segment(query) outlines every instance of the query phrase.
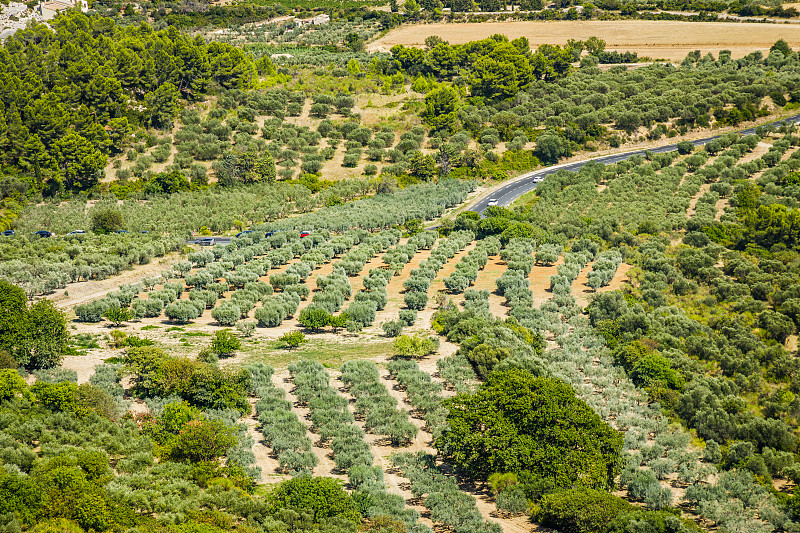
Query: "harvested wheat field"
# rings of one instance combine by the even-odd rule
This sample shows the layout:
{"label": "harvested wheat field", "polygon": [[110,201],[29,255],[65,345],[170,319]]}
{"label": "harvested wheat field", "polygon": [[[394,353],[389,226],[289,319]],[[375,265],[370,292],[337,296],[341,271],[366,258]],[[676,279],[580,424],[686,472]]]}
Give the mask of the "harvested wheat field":
{"label": "harvested wheat field", "polygon": [[510,38],[527,37],[533,47],[546,43],[564,45],[568,39],[585,40],[593,35],[603,39],[607,42],[607,50],[636,51],[641,56],[680,62],[688,52],[699,49],[703,54],[710,52],[716,56],[720,50],[731,50],[734,58],[741,57],[756,50],[766,52],[776,40],[783,38],[793,47],[800,45],[800,25],[782,25],[755,23],[713,23],[666,21],[628,21],[567,21],[549,22],[527,21],[486,23],[436,24],[405,26],[392,31],[369,45],[369,49],[387,52],[393,45],[422,46],[426,37],[434,35],[439,36],[453,44],[460,44],[473,40],[482,39],[500,33]]}

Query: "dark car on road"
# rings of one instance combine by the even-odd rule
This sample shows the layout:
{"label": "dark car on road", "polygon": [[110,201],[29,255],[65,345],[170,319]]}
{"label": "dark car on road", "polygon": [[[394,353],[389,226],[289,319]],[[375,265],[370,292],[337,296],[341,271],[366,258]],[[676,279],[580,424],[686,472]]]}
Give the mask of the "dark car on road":
{"label": "dark car on road", "polygon": [[13,236],[15,235],[15,231],[12,229],[7,229],[9,230],[5,230],[3,233],[4,236]]}
{"label": "dark car on road", "polygon": [[34,232],[34,236],[35,235],[41,238],[48,238],[52,236],[52,232],[44,230],[41,230]]}
{"label": "dark car on road", "polygon": [[254,233],[254,231],[252,230],[246,230],[236,234],[235,238],[240,238],[248,235]]}
{"label": "dark car on road", "polygon": [[217,243],[216,242],[215,238],[211,237],[202,237],[195,240],[195,244],[202,246],[213,246]]}

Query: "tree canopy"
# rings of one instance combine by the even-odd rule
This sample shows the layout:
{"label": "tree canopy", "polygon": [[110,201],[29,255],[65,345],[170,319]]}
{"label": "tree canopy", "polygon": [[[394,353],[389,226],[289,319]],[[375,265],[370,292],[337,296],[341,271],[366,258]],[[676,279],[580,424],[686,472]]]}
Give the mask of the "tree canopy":
{"label": "tree canopy", "polygon": [[197,100],[214,84],[228,89],[249,87],[255,75],[254,64],[241,49],[222,43],[209,43],[182,33],[173,27],[158,31],[146,24],[122,27],[105,17],[69,11],[51,22],[51,26],[34,25],[8,38],[0,51],[0,62],[4,67],[0,75],[0,157],[2,164],[27,170],[39,180],[53,179],[52,189],[86,189],[95,184],[106,163],[107,155],[120,152],[127,141],[131,123],[162,128],[170,127],[177,114],[179,97]]}
{"label": "tree canopy", "polygon": [[450,410],[447,420],[449,427],[436,442],[436,447],[445,458],[453,462],[464,475],[472,479],[482,479],[495,472],[514,472],[529,471],[562,487],[578,485],[596,488],[610,488],[619,467],[619,455],[622,444],[622,436],[609,426],[582,400],[577,399],[572,388],[562,382],[549,378],[537,378],[522,369],[493,372],[486,382],[473,394],[461,394],[444,402]]}
{"label": "tree canopy", "polygon": [[42,300],[29,307],[24,291],[4,280],[0,280],[0,352],[8,352],[18,365],[30,368],[49,368],[59,363],[66,348],[69,335],[64,314],[56,309],[50,300]]}

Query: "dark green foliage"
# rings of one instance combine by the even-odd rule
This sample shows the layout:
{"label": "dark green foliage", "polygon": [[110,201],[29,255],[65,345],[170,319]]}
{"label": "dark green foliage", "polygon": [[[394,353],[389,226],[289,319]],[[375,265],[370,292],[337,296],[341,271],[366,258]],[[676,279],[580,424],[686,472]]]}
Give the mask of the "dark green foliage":
{"label": "dark green foliage", "polygon": [[582,487],[582,488],[567,490],[550,495],[546,495],[542,500],[540,513],[542,525],[566,533],[592,533],[606,530],[609,523],[622,514],[633,510],[633,506],[620,498],[603,491]]}
{"label": "dark green foliage", "polygon": [[182,358],[171,358],[158,348],[145,347],[128,349],[125,361],[126,371],[132,376],[137,393],[146,397],[155,396],[162,397],[177,396],[198,407],[219,409],[232,408],[243,410],[247,408],[246,393],[249,387],[249,373],[243,370],[229,372],[200,362]]}
{"label": "dark green foliage", "polygon": [[[23,81],[8,90],[2,129],[4,141],[16,149],[3,151],[3,164],[24,168],[38,177],[51,179],[50,190],[87,189],[97,182],[109,153],[122,151],[130,138],[129,119],[159,128],[169,128],[178,110],[177,102],[180,97],[201,97],[212,83],[228,88],[248,86],[252,81],[254,70],[253,63],[240,49],[220,43],[209,44],[173,30],[154,31],[148,26],[120,26],[104,17],[72,12],[54,22],[51,29],[41,26],[24,30],[7,41],[4,46],[5,64],[10,65],[9,77]],[[68,95],[61,90],[64,78],[75,85]],[[88,68],[97,74],[89,77],[74,74]],[[40,68],[49,63],[55,70],[46,75]],[[33,56],[40,58],[34,62],[22,58]]]}
{"label": "dark green foliage", "polygon": [[10,353],[19,365],[31,368],[49,368],[59,363],[67,346],[69,335],[64,314],[56,309],[50,300],[41,300],[29,307],[24,291],[4,280],[0,280],[0,352]]}
{"label": "dark green foliage", "polygon": [[545,479],[551,479],[556,486],[567,487],[577,483],[587,487],[612,488],[619,465],[619,454],[622,444],[622,436],[606,424],[582,401],[576,398],[571,387],[553,379],[533,377],[530,373],[518,369],[492,373],[475,394],[460,394],[444,403],[451,410],[448,419],[449,428],[435,443],[441,454],[454,463],[465,476],[474,479],[484,479],[493,472],[510,472],[531,471]]}
{"label": "dark green foliage", "polygon": [[458,105],[458,93],[451,87],[443,86],[428,93],[425,98],[425,109],[423,116],[426,123],[434,130],[444,130],[448,132],[452,132],[456,124],[456,109]]}
{"label": "dark green foliage", "polygon": [[320,478],[304,477],[287,481],[279,485],[269,496],[269,500],[281,508],[288,508],[312,513],[315,521],[319,521],[327,518],[340,517],[353,522],[360,521],[361,516],[354,502],[343,489],[340,482],[332,478]]}
{"label": "dark green foliage", "polygon": [[216,461],[223,456],[235,445],[236,441],[232,430],[219,420],[195,420],[184,424],[180,431],[166,446],[164,457],[169,460],[194,463]]}
{"label": "dark green foliage", "polygon": [[[438,43],[428,53],[398,45],[391,49],[392,55],[409,74],[432,74],[440,78],[451,78],[465,68],[470,72],[469,82],[471,94],[489,99],[502,99],[513,97],[536,79],[554,80],[564,77],[569,73],[572,60],[571,50],[549,45],[542,46],[533,54],[526,39],[510,41],[504,36],[497,35],[490,38],[454,46],[444,43]],[[445,94],[436,97],[436,101],[448,102]],[[446,113],[450,112],[446,106],[439,108]]]}
{"label": "dark green foliage", "polygon": [[678,153],[682,155],[686,155],[690,153],[694,150],[694,145],[689,141],[682,141],[677,143],[677,147]]}
{"label": "dark green foliage", "polygon": [[91,228],[93,232],[101,234],[107,234],[122,229],[124,222],[122,214],[119,210],[111,208],[105,208],[96,210],[91,213]]}

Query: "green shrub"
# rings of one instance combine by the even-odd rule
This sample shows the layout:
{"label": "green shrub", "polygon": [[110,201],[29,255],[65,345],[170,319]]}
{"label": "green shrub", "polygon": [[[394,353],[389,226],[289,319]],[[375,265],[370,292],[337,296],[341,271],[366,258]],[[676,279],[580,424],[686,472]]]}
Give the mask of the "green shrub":
{"label": "green shrub", "polygon": [[[558,487],[570,487],[576,484],[606,489],[612,487],[619,467],[619,454],[622,447],[622,436],[605,423],[585,402],[577,398],[572,387],[556,379],[534,377],[529,371],[515,369],[493,372],[475,394],[459,395],[458,401],[445,400],[444,404],[450,411],[447,420],[449,428],[435,442],[436,449],[468,478],[483,479],[495,472],[517,472],[528,471]],[[503,434],[501,441],[493,440],[491,446],[486,439],[493,439],[497,431]]]}
{"label": "green shrub", "polygon": [[417,311],[410,309],[401,309],[398,314],[399,316],[399,322],[404,326],[412,327],[416,320],[417,316]]}
{"label": "green shrub", "polygon": [[221,330],[216,332],[211,344],[212,351],[220,357],[224,358],[233,356],[235,352],[241,348],[241,341],[232,334],[230,330]]}
{"label": "green shrub", "polygon": [[382,324],[382,328],[387,337],[397,337],[402,332],[403,324],[399,321],[389,321]]}
{"label": "green shrub", "polygon": [[412,357],[419,358],[437,352],[439,345],[439,341],[438,337],[426,337],[414,334],[415,335],[402,335],[396,338],[393,344],[393,348],[395,355],[406,357]]}
{"label": "green shrub", "polygon": [[358,524],[361,520],[361,515],[355,502],[343,489],[342,482],[333,478],[323,477],[300,477],[280,484],[271,494],[271,501],[280,508],[301,509],[312,514],[315,521],[337,517]]}
{"label": "green shrub", "polygon": [[[126,373],[132,377],[135,393],[143,397],[163,397],[178,396],[192,405],[204,409],[219,409],[232,408],[242,411],[250,409],[246,397],[250,388],[250,373],[243,369],[226,371],[204,363],[184,358],[171,358],[158,348],[151,347],[128,349],[124,362]],[[173,376],[182,376],[178,380]]]}
{"label": "green shrub", "polygon": [[173,322],[180,324],[184,324],[190,322],[198,317],[200,313],[196,305],[190,301],[184,300],[180,300],[167,306],[164,311],[165,315]]}
{"label": "green shrub", "polygon": [[211,315],[220,325],[229,327],[234,326],[241,316],[241,309],[235,304],[230,302],[226,302],[212,310]]}
{"label": "green shrub", "polygon": [[116,326],[120,326],[123,322],[131,320],[134,317],[129,309],[113,306],[107,309],[103,314],[103,317],[110,321]]}
{"label": "green shrub", "polygon": [[283,347],[291,350],[296,348],[309,341],[302,332],[294,331],[285,333],[278,338],[278,343]]}
{"label": "green shrub", "polygon": [[428,301],[428,297],[426,292],[407,292],[404,296],[404,301],[407,307],[412,310],[423,310],[426,306]]}
{"label": "green shrub", "polygon": [[300,312],[298,319],[299,323],[305,328],[309,329],[316,332],[331,324],[332,315],[323,309],[312,307],[307,307]]}
{"label": "green shrub", "polygon": [[538,520],[543,526],[555,529],[564,533],[592,533],[606,530],[611,522],[618,516],[627,511],[631,511],[633,507],[627,502],[618,497],[603,491],[586,488],[577,488],[546,495],[542,499]]}

